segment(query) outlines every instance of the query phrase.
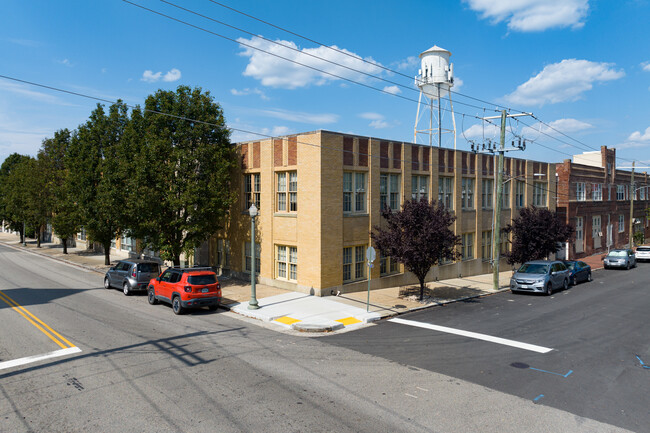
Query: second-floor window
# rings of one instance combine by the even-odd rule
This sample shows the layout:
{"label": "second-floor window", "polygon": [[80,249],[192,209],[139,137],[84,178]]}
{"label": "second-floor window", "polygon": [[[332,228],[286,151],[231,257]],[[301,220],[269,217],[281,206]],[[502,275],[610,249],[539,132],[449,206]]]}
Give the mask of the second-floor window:
{"label": "second-floor window", "polygon": [[603,197],[602,196],[602,184],[593,184],[593,200],[596,201],[602,201]]}
{"label": "second-floor window", "polygon": [[415,200],[422,200],[420,199],[428,200],[428,190],[429,176],[418,176],[414,175],[412,178],[412,199]]}
{"label": "second-floor window", "polygon": [[474,209],[474,179],[470,178],[462,178],[462,186],[461,203],[463,209]]}
{"label": "second-floor window", "polygon": [[260,176],[259,172],[254,174],[245,174],[245,210],[249,209],[252,204],[255,203],[256,208],[260,209]]}
{"label": "second-floor window", "polygon": [[290,172],[283,172],[277,173],[277,211],[282,212],[297,212],[297,171],[292,171]]}
{"label": "second-floor window", "polygon": [[516,187],[515,196],[515,204],[516,208],[523,208],[525,203],[525,182],[521,181],[516,181],[515,189]]}
{"label": "second-floor window", "polygon": [[450,210],[453,209],[453,177],[439,177],[439,190],[438,201],[442,203],[444,207]]}
{"label": "second-floor window", "polygon": [[399,210],[400,206],[400,174],[380,174],[380,206],[382,210],[386,205],[392,210]]}
{"label": "second-floor window", "polygon": [[586,199],[585,184],[584,182],[580,182],[576,183],[576,200],[579,201],[585,201]]}
{"label": "second-floor window", "polygon": [[482,197],[481,201],[483,209],[491,209],[493,201],[493,195],[494,181],[490,179],[484,179],[482,182]]}
{"label": "second-floor window", "polygon": [[350,213],[356,212],[361,213],[365,213],[367,200],[366,191],[366,173],[354,172],[343,172],[343,212]]}
{"label": "second-floor window", "polygon": [[533,187],[533,205],[539,207],[545,207],[547,204],[547,197],[546,184],[542,182],[534,182]]}
{"label": "second-floor window", "polygon": [[619,200],[625,200],[625,189],[624,185],[617,185],[616,195],[616,199]]}

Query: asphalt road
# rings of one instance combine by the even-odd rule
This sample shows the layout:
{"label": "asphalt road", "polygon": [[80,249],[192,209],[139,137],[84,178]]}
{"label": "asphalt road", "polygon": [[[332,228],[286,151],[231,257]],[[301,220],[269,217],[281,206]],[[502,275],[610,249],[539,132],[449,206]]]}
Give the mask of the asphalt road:
{"label": "asphalt road", "polygon": [[328,338],[327,342],[407,365],[461,379],[528,400],[536,404],[561,409],[577,415],[639,432],[649,432],[650,420],[650,264],[640,263],[635,270],[600,270],[593,273],[595,280],[554,294],[550,297],[524,294],[515,295],[508,292],[404,315],[400,319],[474,332],[554,349],[547,353],[542,353],[392,321],[384,321],[377,326]]}
{"label": "asphalt road", "polygon": [[[149,306],[145,296],[125,297],[120,291],[102,289],[102,276],[0,244],[0,432],[356,432],[463,432],[531,432],[564,431],[607,432],[619,429],[550,406],[531,402],[530,396],[520,397],[516,392],[478,385],[451,372],[442,375],[429,364],[419,367],[418,359],[431,358],[432,353],[444,354],[451,364],[452,352],[462,350],[463,342],[426,341],[431,336],[403,333],[405,326],[387,322],[348,334],[312,338],[280,332],[231,313],[202,311],[178,317],[165,305]],[[413,358],[395,362],[400,347],[413,352]],[[522,356],[515,360],[532,363],[535,359]],[[522,374],[522,369],[504,369],[511,374]],[[385,331],[394,336],[387,339],[380,337]]]}

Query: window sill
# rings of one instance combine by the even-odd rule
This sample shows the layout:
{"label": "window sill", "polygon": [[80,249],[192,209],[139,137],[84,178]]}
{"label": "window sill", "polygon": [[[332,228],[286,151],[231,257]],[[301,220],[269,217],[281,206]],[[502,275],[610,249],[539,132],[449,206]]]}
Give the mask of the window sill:
{"label": "window sill", "polygon": [[367,213],[357,213],[351,212],[347,213],[347,212],[342,215],[347,218],[348,217],[367,217],[370,215]]}
{"label": "window sill", "polygon": [[367,281],[367,278],[361,278],[363,279],[359,279],[343,281],[342,285],[343,284],[344,285],[356,283],[364,281]]}
{"label": "window sill", "polygon": [[295,218],[297,217],[297,212],[292,212],[294,213],[288,212],[275,212],[274,215],[274,217],[278,217]]}

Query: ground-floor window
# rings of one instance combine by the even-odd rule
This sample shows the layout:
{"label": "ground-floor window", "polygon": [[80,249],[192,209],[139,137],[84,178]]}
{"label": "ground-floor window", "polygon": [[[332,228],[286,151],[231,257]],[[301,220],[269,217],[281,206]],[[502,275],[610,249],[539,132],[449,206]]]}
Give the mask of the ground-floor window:
{"label": "ground-floor window", "polygon": [[398,262],[390,257],[384,256],[380,252],[380,275],[382,276],[391,274],[399,272],[399,262]]}
{"label": "ground-floor window", "polygon": [[359,246],[347,247],[343,249],[343,281],[346,282],[357,280],[365,278],[365,255],[366,245],[361,245]]}
{"label": "ground-floor window", "polygon": [[277,245],[276,262],[277,264],[276,269],[278,278],[285,279],[293,281],[297,281],[297,267],[298,263],[297,258],[297,247],[287,246],[283,246]]}
{"label": "ground-floor window", "polygon": [[491,245],[492,239],[492,231],[483,231],[482,233],[481,252],[481,256],[484,261],[489,261],[492,255]]}
{"label": "ground-floor window", "polygon": [[474,258],[473,252],[474,246],[474,233],[466,233],[461,235],[462,245],[461,243],[462,252],[462,260],[469,260]]}

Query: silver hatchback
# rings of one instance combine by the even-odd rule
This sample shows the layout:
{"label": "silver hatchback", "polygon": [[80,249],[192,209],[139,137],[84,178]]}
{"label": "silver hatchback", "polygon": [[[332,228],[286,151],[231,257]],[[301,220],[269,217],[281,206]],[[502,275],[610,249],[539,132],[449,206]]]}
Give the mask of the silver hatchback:
{"label": "silver hatchback", "polygon": [[121,260],[107,271],[104,280],[104,286],[107,290],[112,287],[116,287],[121,288],[124,294],[128,296],[134,291],[146,291],[150,280],[159,276],[160,272],[160,265],[155,261],[139,259],[131,259],[129,260]]}
{"label": "silver hatchback", "polygon": [[538,260],[524,263],[512,276],[510,282],[510,288],[512,292],[529,292],[544,293],[549,296],[556,289],[560,288],[567,289],[569,284],[570,272],[564,263],[560,261],[552,261]]}
{"label": "silver hatchback", "polygon": [[605,269],[614,268],[620,268],[629,269],[637,266],[636,257],[634,251],[630,249],[617,249],[609,252],[609,253],[603,260]]}

